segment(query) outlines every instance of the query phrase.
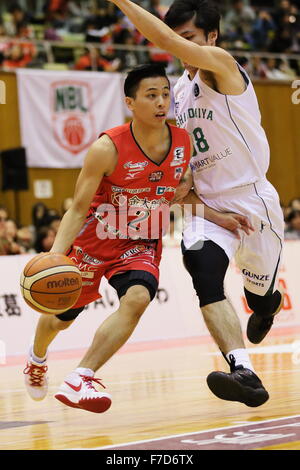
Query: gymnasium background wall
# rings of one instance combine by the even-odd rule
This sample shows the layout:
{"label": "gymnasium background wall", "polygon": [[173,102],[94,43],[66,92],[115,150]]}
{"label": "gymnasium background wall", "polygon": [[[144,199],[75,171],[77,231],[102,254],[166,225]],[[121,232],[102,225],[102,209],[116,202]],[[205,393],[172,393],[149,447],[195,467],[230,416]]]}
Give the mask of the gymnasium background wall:
{"label": "gymnasium background wall", "polygon": [[[268,178],[277,189],[284,204],[288,204],[291,199],[300,195],[300,161],[299,157],[300,139],[300,104],[293,104],[292,99],[293,90],[290,82],[264,81],[255,82],[255,87],[262,115],[262,120],[271,148],[271,162]],[[29,178],[29,191],[19,191],[19,197],[21,208],[19,222],[23,225],[31,223],[31,208],[37,201],[33,190],[34,180],[51,180],[53,189],[53,197],[46,199],[39,199],[50,208],[54,208],[60,211],[62,200],[73,195],[75,182],[80,170],[76,169],[58,169],[30,168],[28,172]],[[17,86],[17,82],[15,73],[0,72],[0,80],[4,80],[6,87],[6,104],[0,104],[0,151],[21,146]],[[15,216],[15,203],[13,191],[2,191],[2,183],[0,174],[0,203],[7,206],[11,215]]]}

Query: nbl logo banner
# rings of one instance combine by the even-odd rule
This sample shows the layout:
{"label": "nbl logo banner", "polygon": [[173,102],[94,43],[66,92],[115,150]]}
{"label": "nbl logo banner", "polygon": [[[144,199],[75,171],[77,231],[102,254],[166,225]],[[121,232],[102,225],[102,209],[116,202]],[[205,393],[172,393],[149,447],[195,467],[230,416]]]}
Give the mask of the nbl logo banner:
{"label": "nbl logo banner", "polygon": [[86,72],[62,72],[26,69],[19,69],[17,73],[22,145],[27,149],[27,162],[29,167],[62,168],[80,168],[88,148],[98,137],[100,133],[124,122],[124,112],[122,100],[121,75],[116,73]]}

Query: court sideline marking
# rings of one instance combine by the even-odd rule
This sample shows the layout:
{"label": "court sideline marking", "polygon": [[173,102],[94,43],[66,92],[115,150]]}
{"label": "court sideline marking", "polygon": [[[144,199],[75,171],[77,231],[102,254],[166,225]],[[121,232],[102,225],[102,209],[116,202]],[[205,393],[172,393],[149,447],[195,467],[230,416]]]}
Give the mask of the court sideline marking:
{"label": "court sideline marking", "polygon": [[[172,439],[180,437],[192,436],[210,432],[225,430],[239,428],[241,427],[241,423],[237,425],[220,427],[215,428],[211,428],[204,430],[193,432],[189,432],[181,434],[169,435],[163,437],[137,441],[128,442],[119,444],[117,443],[113,445],[87,448],[80,448],[82,447],[67,449],[65,450],[98,450],[111,449],[133,445],[159,441],[168,439]],[[243,426],[253,426],[256,422],[257,425],[266,423],[270,423],[276,421],[280,421],[288,419],[300,418],[300,415],[293,415],[289,416],[267,420],[253,421],[255,422],[247,423],[243,424]]]}

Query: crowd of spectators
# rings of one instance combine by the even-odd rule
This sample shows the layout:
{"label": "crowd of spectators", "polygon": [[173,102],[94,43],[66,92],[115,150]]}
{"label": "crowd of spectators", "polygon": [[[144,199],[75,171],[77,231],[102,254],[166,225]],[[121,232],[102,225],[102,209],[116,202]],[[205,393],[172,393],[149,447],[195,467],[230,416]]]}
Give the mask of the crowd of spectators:
{"label": "crowd of spectators", "polygon": [[[169,73],[177,73],[180,66],[178,61],[174,62],[168,54],[151,50],[152,45],[140,35],[129,20],[111,3],[105,0],[19,0],[18,3],[10,2],[0,2],[0,66],[7,70],[19,67],[41,67],[50,60],[45,47],[32,42],[33,39],[60,41],[57,46],[52,46],[52,59],[54,63],[77,70],[125,71],[142,62],[159,61],[167,65]],[[265,0],[261,2],[253,0],[225,0],[221,5],[222,14],[220,46],[232,51],[236,51],[237,57],[253,77],[264,78],[288,79],[300,75],[299,60],[265,59],[258,58],[248,59],[242,56],[243,52],[253,52],[289,54],[300,53],[300,0]],[[168,7],[163,0],[135,0],[161,19]],[[80,43],[81,47],[69,47],[68,42]],[[93,43],[99,44],[99,49],[93,50],[88,46]],[[143,50],[130,49],[131,46],[145,46]],[[118,44],[124,47],[118,49]]]}
{"label": "crowd of spectators", "polygon": [[285,240],[300,240],[300,197],[292,199],[292,200],[288,206],[282,205],[284,215],[285,223]]}
{"label": "crowd of spectators", "polygon": [[35,253],[46,252],[50,250],[52,246],[62,217],[70,205],[72,198],[67,198],[63,203],[61,213],[54,209],[49,209],[43,202],[37,202],[32,208],[32,220],[30,225],[26,226],[20,226],[14,219],[10,217],[8,209],[4,206],[0,206],[0,255],[9,255],[29,253]]}
{"label": "crowd of spectators", "polygon": [[[8,209],[4,206],[0,206],[0,255],[13,255],[17,254],[46,252],[50,250],[52,246],[63,215],[68,209],[72,202],[72,198],[67,198],[63,201],[60,213],[55,209],[49,209],[43,202],[37,202],[32,208],[32,220],[30,225],[26,226],[20,226],[10,215]],[[285,240],[300,240],[300,197],[292,200],[288,206],[282,206],[285,222]],[[170,247],[180,247],[183,225],[181,207],[174,205],[170,214],[170,227],[163,239],[163,245]]]}

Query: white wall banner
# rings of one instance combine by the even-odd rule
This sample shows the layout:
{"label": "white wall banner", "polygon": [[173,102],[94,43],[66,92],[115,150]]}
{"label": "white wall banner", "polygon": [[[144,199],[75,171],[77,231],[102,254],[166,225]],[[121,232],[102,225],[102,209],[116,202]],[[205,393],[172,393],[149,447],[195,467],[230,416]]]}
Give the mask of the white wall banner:
{"label": "white wall banner", "polygon": [[81,168],[87,150],[101,132],[124,123],[124,112],[121,74],[96,72],[49,71],[26,69],[19,69],[17,72],[19,103],[22,146],[26,148],[27,156],[27,166],[32,167],[57,168]]}
{"label": "white wall banner", "polygon": [[[180,248],[164,248],[161,266],[161,273],[159,289],[155,299],[151,303],[142,317],[129,342],[135,342],[182,338],[190,338],[209,334],[199,310],[198,299],[193,289],[191,279],[189,275],[183,266]],[[0,345],[5,346],[6,355],[27,354],[29,344],[34,333],[35,326],[40,314],[30,308],[22,298],[19,285],[20,272],[33,255],[18,255],[14,256],[0,256],[0,269],[2,274],[0,286]],[[58,335],[51,346],[50,351],[86,348],[91,342],[97,328],[109,314],[115,311],[119,304],[117,294],[104,278],[100,287],[101,299],[89,305],[87,309],[81,313],[72,326]],[[294,327],[300,325],[300,296],[298,275],[299,267],[300,242],[292,241],[285,244],[284,253],[284,263],[280,273],[280,282],[286,289],[284,306],[280,314],[275,317],[273,329],[285,327]],[[231,265],[227,273],[226,286],[227,293],[239,315],[243,331],[245,331],[250,312],[247,306],[244,295],[241,275],[235,266]]]}

